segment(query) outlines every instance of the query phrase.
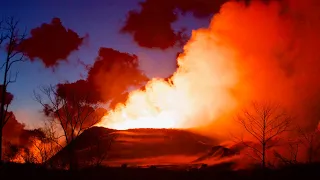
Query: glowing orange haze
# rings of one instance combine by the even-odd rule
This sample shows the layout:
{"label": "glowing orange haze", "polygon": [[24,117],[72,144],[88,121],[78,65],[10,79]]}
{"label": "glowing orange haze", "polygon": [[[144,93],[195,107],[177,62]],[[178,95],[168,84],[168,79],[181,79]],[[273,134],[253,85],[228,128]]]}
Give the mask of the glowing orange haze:
{"label": "glowing orange haze", "polygon": [[[234,107],[236,102],[229,92],[229,88],[234,87],[238,80],[236,68],[234,63],[227,59],[233,59],[233,54],[224,47],[218,44],[219,39],[214,33],[207,30],[193,31],[192,38],[184,48],[185,54],[180,56],[178,60],[179,68],[172,78],[172,84],[160,79],[153,79],[147,85],[145,91],[138,91],[132,92],[129,99],[125,105],[120,105],[108,115],[104,117],[100,125],[117,129],[142,128],[188,128],[209,123],[212,120],[217,118],[224,112]],[[199,121],[200,116],[202,120]]]}
{"label": "glowing orange haze", "polygon": [[227,48],[219,42],[220,40],[214,29],[203,29],[192,32],[192,37],[184,48],[184,54],[178,58],[179,67],[171,79],[172,82],[167,82],[162,79],[153,79],[147,85],[145,91],[135,91],[130,94],[130,98],[125,105],[119,105],[116,109],[105,116],[99,125],[116,129],[143,128],[189,128],[207,124],[216,119],[223,113],[229,111],[236,106],[236,101],[231,94],[230,89],[237,85],[238,79],[236,64],[231,60],[235,58],[232,49]]}
{"label": "glowing orange haze", "polygon": [[101,122],[96,125],[118,129],[141,128],[187,128],[203,126],[208,126],[224,118],[223,122],[239,108],[243,107],[252,100],[260,100],[265,99],[279,102],[302,118],[315,113],[310,107],[316,107],[315,101],[309,101],[319,97],[320,85],[315,76],[319,69],[319,60],[320,24],[319,20],[320,12],[316,9],[320,6],[317,0],[298,1],[294,0],[287,0],[285,5],[273,0],[267,5],[260,2],[253,1],[249,7],[239,2],[230,2],[223,5],[219,14],[214,16],[208,28],[193,31],[191,38],[184,48],[184,53],[178,59],[179,67],[172,78],[170,83],[160,79],[153,79],[147,85],[145,91],[135,91],[131,93],[127,102],[118,106],[115,110],[104,116]]}

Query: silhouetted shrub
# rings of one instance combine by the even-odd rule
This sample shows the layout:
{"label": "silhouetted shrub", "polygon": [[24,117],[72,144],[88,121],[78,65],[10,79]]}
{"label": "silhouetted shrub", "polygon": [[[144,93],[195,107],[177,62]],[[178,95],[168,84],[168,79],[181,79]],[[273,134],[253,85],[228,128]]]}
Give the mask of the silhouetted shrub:
{"label": "silhouetted shrub", "polygon": [[127,164],[123,164],[122,163],[121,168],[127,168],[128,165]]}

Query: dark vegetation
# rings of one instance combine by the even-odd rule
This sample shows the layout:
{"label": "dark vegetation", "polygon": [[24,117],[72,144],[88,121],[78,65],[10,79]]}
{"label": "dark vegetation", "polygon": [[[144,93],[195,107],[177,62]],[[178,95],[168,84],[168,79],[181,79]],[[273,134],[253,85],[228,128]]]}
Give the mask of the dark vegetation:
{"label": "dark vegetation", "polygon": [[275,170],[266,170],[262,171],[261,169],[251,170],[243,170],[235,171],[230,169],[231,164],[221,164],[209,167],[203,166],[198,168],[194,168],[181,170],[174,170],[151,167],[145,168],[105,167],[98,167],[82,169],[81,171],[77,170],[69,171],[48,169],[39,165],[29,164],[13,164],[11,163],[1,167],[0,172],[1,178],[19,179],[17,178],[43,179],[53,180],[60,179],[62,180],[67,179],[115,179],[134,179],[138,180],[143,179],[197,179],[244,179],[248,180],[261,179],[271,179],[275,180],[292,179],[316,179],[320,178],[318,171],[320,164],[315,163],[306,165],[293,165]]}

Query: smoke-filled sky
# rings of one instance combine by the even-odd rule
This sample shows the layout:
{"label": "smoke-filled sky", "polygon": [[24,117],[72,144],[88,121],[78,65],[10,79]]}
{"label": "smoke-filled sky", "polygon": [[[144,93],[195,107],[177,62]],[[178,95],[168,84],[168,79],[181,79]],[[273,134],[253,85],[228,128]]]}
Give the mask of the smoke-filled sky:
{"label": "smoke-filled sky", "polygon": [[[126,52],[135,54],[139,57],[141,69],[150,77],[159,76],[165,77],[174,72],[176,66],[175,57],[180,48],[170,46],[163,48],[163,44],[157,45],[156,43],[152,44],[149,43],[149,47],[141,47],[140,42],[135,42],[132,35],[123,31],[125,26],[126,18],[130,10],[139,10],[140,8],[137,0],[123,1],[110,0],[102,1],[95,1],[73,0],[66,1],[62,0],[51,2],[47,1],[33,0],[25,1],[14,0],[2,2],[0,9],[1,16],[13,16],[20,20],[20,28],[26,27],[28,33],[33,29],[39,27],[44,23],[50,24],[53,18],[58,17],[65,28],[69,28],[80,36],[84,38],[78,51],[73,51],[67,58],[68,62],[63,61],[57,66],[46,68],[46,64],[37,60],[17,64],[13,69],[20,71],[17,82],[9,85],[9,91],[14,95],[14,99],[12,103],[12,108],[18,121],[25,122],[29,127],[37,126],[38,122],[41,117],[39,112],[41,109],[40,105],[33,99],[33,91],[42,85],[55,84],[67,80],[73,82],[86,75],[85,68],[79,63],[79,59],[86,64],[92,64],[97,56],[100,47],[112,48],[121,52]],[[187,27],[187,34],[191,32],[191,29],[207,26],[210,20],[210,16],[200,19],[196,19],[189,13],[183,16],[179,15],[177,21],[172,21],[173,28],[178,31]],[[129,27],[128,30],[133,32],[135,27]],[[158,47],[150,49],[150,47],[155,44]],[[170,44],[170,39],[163,43]],[[163,18],[167,16],[162,10]]]}
{"label": "smoke-filled sky", "polygon": [[[42,85],[63,83],[58,86],[58,95],[63,96],[75,90],[82,98],[88,91],[94,94],[90,102],[111,102],[112,108],[119,102],[124,103],[128,96],[125,91],[133,85],[140,85],[148,81],[148,77],[169,77],[177,68],[176,56],[184,48],[184,52],[179,58],[179,68],[169,81],[157,80],[150,81],[143,91],[137,91],[131,94],[124,108],[118,107],[113,115],[124,117],[125,126],[133,126],[126,124],[131,117],[127,118],[127,113],[141,118],[150,107],[150,112],[162,121],[164,114],[173,118],[175,123],[179,118],[184,126],[205,125],[219,118],[222,111],[233,112],[233,105],[242,108],[251,100],[267,100],[276,101],[286,107],[302,122],[309,125],[317,125],[319,120],[319,84],[317,79],[319,50],[319,0],[307,0],[303,2],[298,0],[214,0],[146,0],[142,2],[134,1],[110,1],[97,3],[78,1],[47,3],[32,1],[27,3],[14,1],[7,2],[0,10],[6,15],[13,15],[20,20],[22,26],[28,26],[28,38],[19,46],[30,60],[15,67],[20,72],[18,81],[10,86],[9,90],[14,96],[12,103],[12,110],[19,121],[28,123],[32,128],[41,118],[39,114],[41,108],[33,99],[33,90]],[[90,64],[91,68],[85,68],[82,64]],[[138,114],[137,107],[143,112]],[[67,80],[72,83],[63,84]],[[190,37],[191,30],[195,30]]]}
{"label": "smoke-filled sky", "polygon": [[[27,2],[11,0],[1,4],[0,11],[2,16],[13,16],[20,20],[20,28],[27,27],[28,37],[16,49],[22,51],[30,60],[17,65],[12,69],[20,72],[17,82],[9,86],[6,103],[11,105],[12,122],[4,133],[7,139],[15,138],[17,133],[10,129],[22,131],[20,142],[31,131],[25,130],[25,126],[17,121],[26,123],[29,128],[37,127],[42,120],[41,109],[48,117],[52,111],[48,106],[41,107],[33,98],[33,91],[42,85],[57,85],[57,94],[68,101],[72,98],[91,103],[104,103],[110,106],[108,113],[101,116],[106,110],[96,111],[102,121],[95,125],[118,129],[141,128],[198,128],[211,134],[225,136],[231,131],[236,132],[234,119],[241,109],[246,108],[253,101],[266,102],[270,101],[281,105],[294,120],[293,125],[298,125],[311,131],[320,125],[320,85],[319,81],[320,55],[320,0],[142,0],[119,1],[114,0],[89,2],[77,0],[47,2],[31,0]],[[86,111],[90,110],[91,106],[85,106]],[[0,52],[0,59],[5,55]],[[259,110],[254,109],[259,116]],[[129,94],[127,90],[134,90]]]}

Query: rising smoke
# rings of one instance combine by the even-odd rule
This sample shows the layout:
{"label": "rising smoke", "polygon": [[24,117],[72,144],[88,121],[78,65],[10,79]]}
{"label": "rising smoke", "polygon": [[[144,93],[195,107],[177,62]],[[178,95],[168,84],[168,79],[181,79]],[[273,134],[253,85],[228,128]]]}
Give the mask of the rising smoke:
{"label": "rising smoke", "polygon": [[249,6],[246,2],[228,2],[222,5],[220,12],[213,17],[209,27],[193,31],[191,38],[184,48],[184,52],[178,59],[179,67],[169,82],[159,79],[154,79],[147,84],[145,91],[138,91],[132,92],[128,100],[124,105],[120,105],[107,116],[103,120],[99,125],[121,129],[140,127],[157,127],[168,128],[172,127],[185,128],[201,126],[211,127],[211,131],[226,131],[218,125],[230,125],[233,114],[237,110],[244,107],[253,100],[263,100],[274,101],[287,108],[296,118],[298,124],[307,127],[313,127],[318,123],[319,117],[320,85],[316,75],[320,66],[318,61],[320,55],[318,50],[320,34],[319,35],[320,25],[319,21],[320,14],[318,10],[320,3],[315,0],[302,1],[294,0],[286,1],[271,1],[267,3],[252,0]]}

